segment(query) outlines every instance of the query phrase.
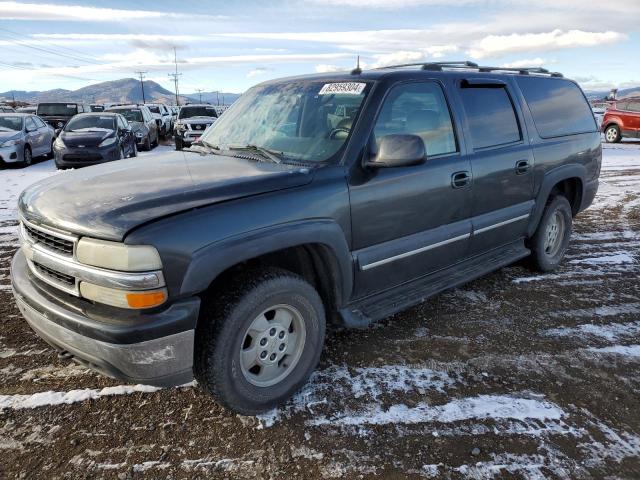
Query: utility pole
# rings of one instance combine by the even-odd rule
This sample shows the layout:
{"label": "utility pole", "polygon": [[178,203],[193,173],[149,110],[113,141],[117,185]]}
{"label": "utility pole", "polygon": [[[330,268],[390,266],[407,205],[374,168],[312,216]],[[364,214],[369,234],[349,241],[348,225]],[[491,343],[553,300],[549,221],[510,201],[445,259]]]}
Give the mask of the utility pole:
{"label": "utility pole", "polygon": [[198,91],[199,97],[199,103],[202,103],[202,92],[205,90],[201,89],[196,89],[197,93]]}
{"label": "utility pole", "polygon": [[216,93],[216,101],[218,107],[220,105],[219,98],[219,91],[214,92]]}
{"label": "utility pole", "polygon": [[167,74],[171,77],[173,77],[174,84],[175,88],[175,92],[176,104],[178,107],[180,105],[179,100],[179,91],[178,84],[179,78],[182,74],[183,73],[178,73],[178,69],[177,58],[176,48],[174,46],[174,57],[175,69],[175,73],[173,73]]}
{"label": "utility pole", "polygon": [[141,86],[143,103],[144,104],[146,103],[145,96],[144,88],[144,84],[143,79],[144,81],[144,75],[148,72],[144,71],[138,71],[134,73],[136,73],[138,74],[140,78],[140,82]]}

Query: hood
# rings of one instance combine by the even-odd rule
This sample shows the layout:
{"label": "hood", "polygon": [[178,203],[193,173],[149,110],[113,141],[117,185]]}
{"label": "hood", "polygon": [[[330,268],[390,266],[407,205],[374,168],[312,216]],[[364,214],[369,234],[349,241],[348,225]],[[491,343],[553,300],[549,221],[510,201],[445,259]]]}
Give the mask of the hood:
{"label": "hood", "polygon": [[122,160],[57,174],[28,187],[20,196],[19,207],[21,214],[28,220],[82,235],[122,242],[128,231],[146,222],[186,210],[235,199],[304,185],[312,180],[313,171],[296,166],[258,162],[238,158],[212,155],[204,155],[194,152],[173,152],[167,154]]}
{"label": "hood", "polygon": [[87,147],[96,147],[105,139],[113,135],[115,131],[106,129],[104,130],[100,130],[92,131],[88,130],[70,131],[63,131],[60,136],[65,145],[69,147],[77,147],[81,145]]}
{"label": "hood", "polygon": [[17,140],[21,138],[21,132],[17,131],[6,131],[0,130],[0,144],[10,140]]}
{"label": "hood", "polygon": [[141,122],[133,121],[129,121],[129,124],[132,130],[132,131],[136,132],[137,131],[144,131],[146,127],[145,123]]}

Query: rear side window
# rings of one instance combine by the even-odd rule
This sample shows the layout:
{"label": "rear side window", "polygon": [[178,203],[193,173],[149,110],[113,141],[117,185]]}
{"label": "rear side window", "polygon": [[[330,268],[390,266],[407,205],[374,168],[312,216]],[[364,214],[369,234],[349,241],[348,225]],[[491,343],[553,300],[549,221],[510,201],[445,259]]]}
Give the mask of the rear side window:
{"label": "rear side window", "polygon": [[590,107],[578,86],[570,81],[555,78],[535,77],[518,77],[517,82],[530,109],[537,130],[541,138],[548,138],[590,132],[596,131],[596,124]]}
{"label": "rear side window", "polygon": [[521,134],[514,106],[505,87],[499,86],[462,86],[461,95],[468,122],[473,148],[479,149],[498,146],[513,143],[521,140]]}
{"label": "rear side window", "polygon": [[634,100],[636,101],[631,101],[628,103],[627,110],[634,112],[640,112],[640,100]]}

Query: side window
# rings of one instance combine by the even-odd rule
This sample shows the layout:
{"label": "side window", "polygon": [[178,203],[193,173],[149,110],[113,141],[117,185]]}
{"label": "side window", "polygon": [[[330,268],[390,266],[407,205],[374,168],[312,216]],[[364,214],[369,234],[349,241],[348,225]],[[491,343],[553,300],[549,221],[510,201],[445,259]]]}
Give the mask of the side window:
{"label": "side window", "polygon": [[616,102],[615,108],[616,110],[627,111],[629,108],[629,102]]}
{"label": "side window", "polygon": [[26,127],[27,131],[33,131],[37,129],[37,127],[32,117],[28,117],[26,120]]}
{"label": "side window", "polygon": [[520,141],[522,137],[515,110],[512,101],[505,87],[501,86],[467,86],[463,85],[460,90],[470,132],[471,139],[474,149],[479,149],[498,146]]}
{"label": "side window", "polygon": [[39,128],[43,128],[46,126],[44,122],[38,117],[31,117],[35,123],[38,129]]}
{"label": "side window", "polygon": [[375,125],[374,134],[377,144],[383,136],[394,134],[409,134],[418,135],[423,139],[428,157],[432,156],[457,152],[457,145],[449,109],[441,87],[436,83],[430,82],[414,83],[402,84],[393,88],[385,100]]}
{"label": "side window", "polygon": [[636,101],[630,101],[627,108],[628,110],[633,112],[640,113],[640,101]]}
{"label": "side window", "polygon": [[594,132],[597,128],[591,108],[579,87],[572,82],[559,78],[537,77],[528,77],[522,76],[517,78],[517,82],[523,94],[531,112],[537,130],[542,139],[588,132]]}
{"label": "side window", "polygon": [[125,129],[126,127],[126,123],[123,118],[123,117],[119,115],[117,116],[118,122],[118,127],[121,129]]}

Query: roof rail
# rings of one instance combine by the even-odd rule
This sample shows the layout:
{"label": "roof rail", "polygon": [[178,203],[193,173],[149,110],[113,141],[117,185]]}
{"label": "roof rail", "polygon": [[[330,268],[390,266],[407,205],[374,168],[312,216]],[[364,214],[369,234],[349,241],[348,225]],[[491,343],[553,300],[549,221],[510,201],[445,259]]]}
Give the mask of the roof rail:
{"label": "roof rail", "polygon": [[435,71],[442,71],[445,69],[475,69],[481,72],[491,72],[496,71],[509,72],[513,72],[524,75],[534,74],[547,75],[554,77],[564,77],[560,72],[550,72],[549,70],[539,67],[525,67],[521,68],[501,67],[482,66],[470,61],[450,61],[448,62],[425,62],[401,64],[375,68],[374,70],[392,69],[396,68],[413,67],[421,67],[422,70]]}

